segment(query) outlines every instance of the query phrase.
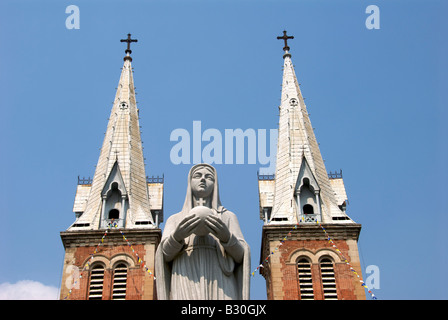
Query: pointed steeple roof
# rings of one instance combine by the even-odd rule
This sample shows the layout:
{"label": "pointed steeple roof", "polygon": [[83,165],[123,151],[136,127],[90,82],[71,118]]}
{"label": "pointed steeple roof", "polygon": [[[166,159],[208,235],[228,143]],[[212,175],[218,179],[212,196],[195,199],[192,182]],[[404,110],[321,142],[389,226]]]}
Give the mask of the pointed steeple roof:
{"label": "pointed steeple roof", "polygon": [[331,186],[324,163],[297,79],[286,40],[293,38],[286,36],[286,30],[283,36],[277,38],[285,40],[283,75],[279,122],[274,195],[271,218],[277,221],[281,221],[297,223],[298,215],[298,209],[294,197],[297,191],[296,186],[301,184],[299,174],[305,160],[318,185],[320,196],[322,218],[323,222],[332,222],[332,216],[346,215],[338,206],[334,191]]}
{"label": "pointed steeple roof", "polygon": [[126,228],[141,227],[151,227],[154,223],[150,210],[150,206],[140,131],[138,110],[135,97],[135,91],[129,45],[132,40],[128,34],[128,39],[121,42],[129,42],[122,70],[108,124],[95,172],[85,206],[85,210],[82,214],[69,229],[83,228],[88,229],[100,229],[100,217],[102,213],[103,198],[102,193],[111,174],[112,170],[118,166],[118,171],[124,184],[128,205],[126,209]]}

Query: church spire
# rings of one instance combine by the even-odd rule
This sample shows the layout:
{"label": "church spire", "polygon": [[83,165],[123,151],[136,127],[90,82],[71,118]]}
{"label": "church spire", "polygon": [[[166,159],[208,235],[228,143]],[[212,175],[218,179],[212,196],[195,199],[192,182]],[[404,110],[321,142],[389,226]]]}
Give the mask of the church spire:
{"label": "church spire", "polygon": [[312,216],[320,221],[331,222],[334,216],[342,217],[337,221],[350,220],[340,208],[325,167],[322,157],[299,85],[291,58],[287,41],[294,38],[284,31],[282,36],[276,38],[284,41],[284,56],[283,77],[281,97],[277,152],[274,193],[272,210],[270,220],[274,223],[296,223],[306,216],[308,220]]}
{"label": "church spire", "polygon": [[[321,154],[293,66],[289,47],[287,41],[293,38],[284,32],[283,36],[277,38],[285,41],[283,58],[284,62],[281,102],[279,108],[279,125],[275,175],[259,176],[258,184],[259,188],[260,218],[265,220],[262,231],[260,266],[259,270],[266,280],[268,300],[313,300],[336,299],[346,300],[365,299],[364,287],[359,285],[359,279],[348,274],[349,270],[360,276],[361,268],[357,244],[361,226],[349,218],[345,212],[346,195],[341,173],[328,175]],[[281,246],[288,237],[288,244]]]}
{"label": "church spire", "polygon": [[[79,217],[69,229],[104,229],[113,218],[121,227],[131,228],[140,227],[153,227],[154,223],[151,213],[140,132],[139,119],[139,114],[136,102],[134,85],[130,44],[137,41],[128,34],[128,38],[120,41],[127,43],[126,54],[121,74],[103,143],[93,179],[89,191],[85,190],[83,199],[80,198],[78,187],[74,210]],[[77,205],[81,209],[76,209]]]}

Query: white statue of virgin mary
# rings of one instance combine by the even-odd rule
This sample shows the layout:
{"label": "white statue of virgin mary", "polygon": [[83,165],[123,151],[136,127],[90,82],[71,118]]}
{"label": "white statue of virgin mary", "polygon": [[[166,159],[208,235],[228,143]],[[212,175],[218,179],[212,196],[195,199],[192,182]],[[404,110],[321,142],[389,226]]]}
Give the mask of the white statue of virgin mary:
{"label": "white statue of virgin mary", "polygon": [[189,172],[186,198],[182,211],[169,217],[166,222],[161,241],[156,253],[156,275],[157,297],[160,300],[249,300],[250,272],[250,250],[242,235],[236,215],[223,207],[220,202],[219,198],[217,174],[215,168],[207,164],[199,164],[192,167]]}

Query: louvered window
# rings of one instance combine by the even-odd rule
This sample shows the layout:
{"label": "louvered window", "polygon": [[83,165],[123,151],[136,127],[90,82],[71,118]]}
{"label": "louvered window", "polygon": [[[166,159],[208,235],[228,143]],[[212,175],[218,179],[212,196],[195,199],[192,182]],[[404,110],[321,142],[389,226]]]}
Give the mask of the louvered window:
{"label": "louvered window", "polygon": [[114,270],[113,285],[113,290],[112,299],[115,300],[124,300],[126,297],[127,272],[127,268],[126,265],[121,263],[116,266]]}
{"label": "louvered window", "polygon": [[104,273],[104,267],[100,265],[97,265],[92,268],[90,275],[89,294],[89,300],[101,300],[102,298],[103,289]]}
{"label": "louvered window", "polygon": [[324,297],[325,300],[333,299],[333,300],[337,299],[337,295],[336,282],[333,262],[329,259],[325,258],[321,260],[320,265],[322,281],[322,285]]}
{"label": "louvered window", "polygon": [[299,280],[300,296],[301,300],[314,300],[313,282],[312,280],[311,265],[310,263],[307,259],[303,258],[298,261],[298,274]]}

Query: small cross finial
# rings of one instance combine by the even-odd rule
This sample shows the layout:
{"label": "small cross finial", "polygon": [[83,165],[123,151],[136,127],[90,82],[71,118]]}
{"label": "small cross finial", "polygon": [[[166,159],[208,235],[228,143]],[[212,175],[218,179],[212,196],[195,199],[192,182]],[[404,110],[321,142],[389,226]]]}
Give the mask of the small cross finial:
{"label": "small cross finial", "polygon": [[287,40],[290,39],[294,39],[294,36],[287,36],[287,32],[285,29],[283,32],[283,36],[278,36],[277,39],[282,40],[284,40],[284,43],[285,45],[283,49],[285,52],[289,51],[290,48],[289,47],[287,44]]}
{"label": "small cross finial", "polygon": [[124,59],[124,60],[128,60],[132,61],[132,57],[131,59],[130,55],[132,52],[130,48],[131,41],[132,42],[138,42],[138,40],[136,39],[131,39],[131,35],[129,32],[127,39],[121,39],[120,42],[126,42],[127,44],[127,49],[125,51],[126,55]]}

